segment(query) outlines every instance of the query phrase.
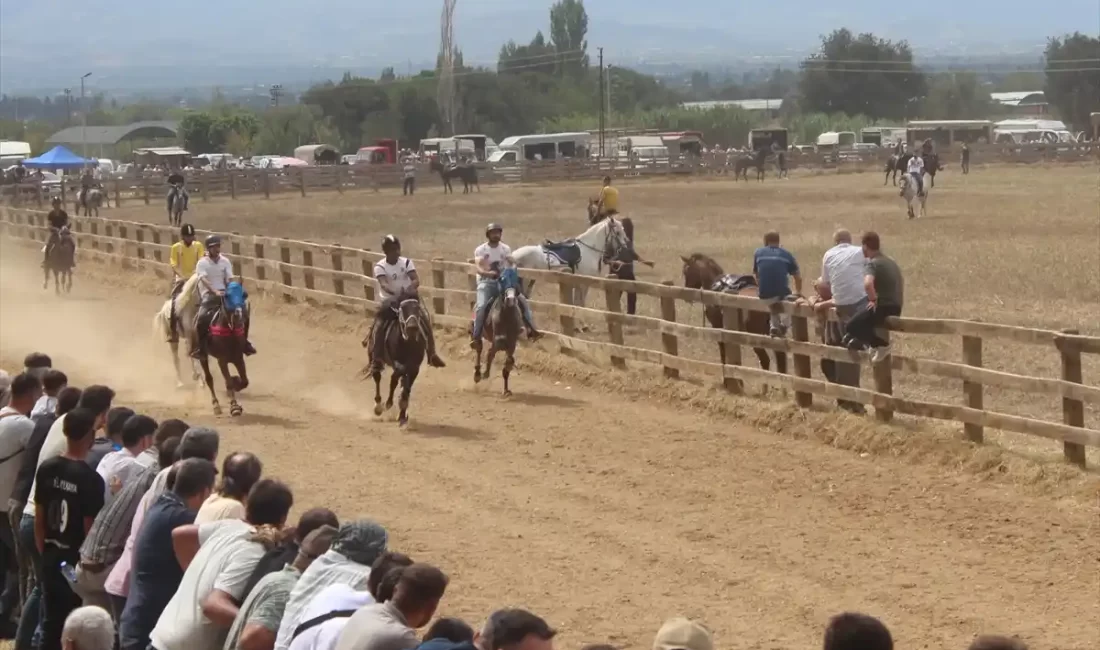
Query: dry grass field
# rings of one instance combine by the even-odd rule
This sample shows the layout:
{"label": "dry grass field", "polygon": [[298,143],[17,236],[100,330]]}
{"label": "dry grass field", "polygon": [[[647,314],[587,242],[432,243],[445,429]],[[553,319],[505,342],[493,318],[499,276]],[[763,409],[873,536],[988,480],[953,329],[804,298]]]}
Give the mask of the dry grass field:
{"label": "dry grass field", "polygon": [[[1096,165],[1071,166],[984,166],[965,177],[949,167],[931,192],[925,219],[906,220],[903,202],[878,173],[798,175],[786,181],[739,183],[726,179],[619,181],[623,213],[635,220],[638,251],[658,263],[654,270],[639,265],[640,280],[681,282],[679,256],[697,251],[714,256],[728,272],[750,272],[752,253],[766,230],[776,229],[803,266],[808,292],[836,227],[880,232],[887,252],[898,260],[906,275],[906,316],[951,317],[1053,329],[1074,328],[1089,334],[1100,333],[1100,202]],[[506,225],[505,240],[514,247],[548,238],[564,238],[584,231],[586,198],[598,192],[598,185],[486,186],[479,195],[444,195],[436,177],[421,178],[416,197],[402,197],[399,191],[281,195],[271,200],[196,200],[187,218],[198,227],[377,249],[381,236],[392,232],[402,237],[406,254],[419,258],[469,258],[487,222],[496,221]],[[1059,357],[1053,349],[991,341],[983,352],[985,367],[1035,376],[1059,377]],[[1060,399],[1034,398],[1012,390],[986,389],[986,408],[1035,417],[1058,418]],[[959,381],[908,375],[894,382],[900,396],[957,403],[962,389]],[[898,351],[908,356],[961,361],[960,342],[952,337],[907,335],[899,337]],[[991,438],[1031,453],[1052,457],[1060,455],[1060,445],[1028,436],[994,434]],[[163,224],[161,209],[131,203],[104,216]],[[1085,355],[1085,383],[1100,383],[1100,359]],[[628,333],[628,344],[659,348],[659,338]],[[659,316],[656,299],[639,297],[640,313]],[[695,348],[680,352],[707,359],[716,357],[715,350]],[[679,320],[701,325],[702,315],[683,314]],[[1095,427],[1100,413],[1091,408],[1085,421]],[[602,306],[603,297],[593,296],[589,305]],[[1090,462],[1100,461],[1098,452],[1090,450]]]}

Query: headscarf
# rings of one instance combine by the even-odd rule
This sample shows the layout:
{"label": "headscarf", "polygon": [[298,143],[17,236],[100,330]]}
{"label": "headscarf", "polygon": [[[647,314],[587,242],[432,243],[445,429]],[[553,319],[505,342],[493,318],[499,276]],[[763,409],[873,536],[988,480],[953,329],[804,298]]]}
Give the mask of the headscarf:
{"label": "headscarf", "polygon": [[383,526],[371,520],[364,519],[345,523],[341,525],[331,546],[332,550],[357,563],[369,567],[386,550],[388,539],[387,531]]}

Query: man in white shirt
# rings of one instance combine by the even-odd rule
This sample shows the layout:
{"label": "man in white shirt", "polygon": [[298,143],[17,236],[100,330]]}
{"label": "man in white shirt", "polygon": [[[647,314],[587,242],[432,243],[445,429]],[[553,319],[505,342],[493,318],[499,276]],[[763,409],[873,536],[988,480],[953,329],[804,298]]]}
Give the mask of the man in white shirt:
{"label": "man in white shirt", "polygon": [[[919,154],[914,154],[909,160],[907,164],[907,172],[913,181],[917,182],[918,196],[923,196],[924,192],[923,188],[924,160]],[[900,194],[904,197],[904,188]]]}
{"label": "man in white shirt", "polygon": [[[486,231],[487,241],[479,245],[473,253],[478,277],[477,283],[474,325],[472,331],[471,347],[476,350],[482,335],[492,301],[498,296],[499,290],[498,280],[503,269],[509,266],[516,266],[510,247],[502,242],[503,227],[496,223],[490,223]],[[521,309],[527,330],[528,339],[535,340],[541,336],[534,324],[533,315],[525,296],[520,293],[519,298]]]}
{"label": "man in white shirt", "polygon": [[105,487],[105,506],[109,503],[139,466],[137,458],[142,452],[153,446],[154,437],[158,424],[153,418],[139,414],[127,419],[121,431],[123,449],[107,453],[95,469],[103,479]]}
{"label": "man in white shirt", "polygon": [[[851,232],[840,228],[834,234],[834,246],[827,251],[823,258],[821,278],[828,288],[832,304],[840,321],[839,332],[843,332],[849,320],[866,307],[867,295],[864,286],[864,267],[866,260],[861,246],[855,246],[852,242]],[[829,378],[836,383],[854,387],[860,387],[860,369],[858,364],[835,362],[833,366],[833,376]],[[856,412],[861,412],[865,410],[861,404],[838,399],[838,405],[842,408]],[[840,338],[834,336],[825,342],[834,345],[841,345]]]}
{"label": "man in white shirt", "polygon": [[[200,308],[196,317],[195,334],[197,339],[191,353],[192,358],[200,358],[204,353],[212,319],[222,305],[222,299],[230,282],[235,277],[231,261],[220,253],[221,239],[218,235],[211,235],[205,239],[206,255],[197,262],[195,272],[199,277]],[[250,322],[249,310],[245,308],[245,335],[247,340]],[[255,349],[246,339],[245,346],[245,354],[255,354]]]}
{"label": "man in white shirt", "polygon": [[0,571],[4,577],[0,587],[4,588],[0,600],[0,630],[10,635],[13,631],[11,619],[19,603],[19,566],[17,560],[15,532],[8,516],[9,501],[6,497],[12,493],[23,459],[25,451],[35,428],[35,424],[28,416],[42,392],[42,384],[36,375],[23,373],[12,379],[9,388],[10,402],[0,410],[0,497],[0,510],[4,510],[0,518]]}
{"label": "man in white shirt", "polygon": [[[395,235],[390,234],[383,238],[382,247],[385,257],[375,264],[373,271],[382,298],[372,328],[373,347],[371,351],[372,369],[378,372],[382,370],[386,344],[385,329],[388,324],[396,320],[396,311],[403,300],[410,299],[419,300],[418,291],[420,284],[419,276],[411,259],[401,256],[401,242]],[[426,339],[428,364],[433,367],[445,367],[445,363],[437,354],[430,316],[426,314],[421,306],[423,330]]]}

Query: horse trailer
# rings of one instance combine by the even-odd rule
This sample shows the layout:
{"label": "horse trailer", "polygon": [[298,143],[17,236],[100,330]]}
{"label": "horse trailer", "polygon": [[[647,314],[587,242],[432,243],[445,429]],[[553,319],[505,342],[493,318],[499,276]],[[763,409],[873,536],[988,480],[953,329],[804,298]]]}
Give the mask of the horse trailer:
{"label": "horse trailer", "polygon": [[765,129],[753,129],[749,131],[748,138],[748,146],[750,150],[755,151],[762,149],[770,149],[774,147],[785,152],[789,148],[788,130],[784,128],[767,128]]}

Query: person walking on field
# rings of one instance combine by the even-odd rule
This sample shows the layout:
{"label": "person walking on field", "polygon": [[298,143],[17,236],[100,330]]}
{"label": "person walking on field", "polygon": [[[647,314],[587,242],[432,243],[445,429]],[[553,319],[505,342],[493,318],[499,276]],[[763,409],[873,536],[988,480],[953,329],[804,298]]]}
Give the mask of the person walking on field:
{"label": "person walking on field", "polygon": [[869,231],[862,236],[863,253],[866,258],[864,277],[864,288],[867,294],[867,307],[851,319],[847,325],[845,344],[850,349],[859,350],[873,348],[872,363],[879,363],[887,358],[891,351],[890,344],[876,333],[876,329],[884,325],[888,317],[901,315],[904,298],[904,282],[901,270],[896,262],[882,252],[880,238],[877,233]]}
{"label": "person walking on field", "polygon": [[406,156],[403,160],[403,195],[411,196],[415,193],[416,170],[416,166],[411,156]]}
{"label": "person walking on field", "polygon": [[970,170],[970,150],[967,143],[963,143],[961,151],[961,167],[963,175],[968,175]]}
{"label": "person walking on field", "polygon": [[797,261],[791,253],[780,246],[780,234],[772,230],[764,235],[764,246],[757,249],[754,254],[753,273],[757,282],[759,298],[771,305],[771,336],[780,337],[785,335],[787,319],[779,309],[779,303],[787,299],[791,294],[788,282],[788,275],[794,279],[796,295],[802,293],[802,279]]}

